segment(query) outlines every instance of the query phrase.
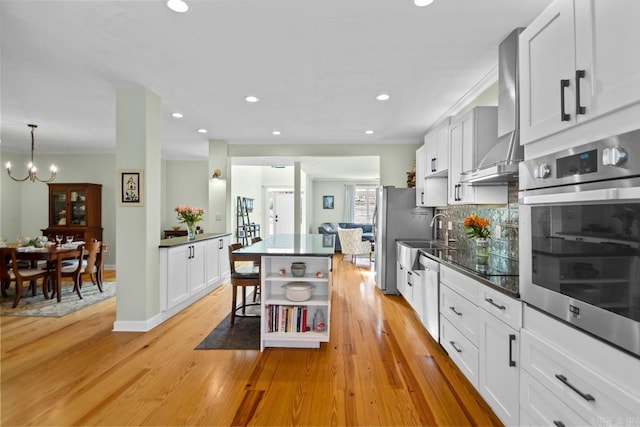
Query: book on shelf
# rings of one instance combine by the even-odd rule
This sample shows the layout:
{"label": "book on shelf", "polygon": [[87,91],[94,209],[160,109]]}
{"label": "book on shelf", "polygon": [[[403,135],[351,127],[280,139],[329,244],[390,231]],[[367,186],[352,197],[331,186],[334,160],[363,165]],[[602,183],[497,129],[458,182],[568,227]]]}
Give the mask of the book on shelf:
{"label": "book on shelf", "polygon": [[305,332],[308,330],[307,321],[307,306],[276,305],[270,304],[266,306],[266,320],[267,332]]}

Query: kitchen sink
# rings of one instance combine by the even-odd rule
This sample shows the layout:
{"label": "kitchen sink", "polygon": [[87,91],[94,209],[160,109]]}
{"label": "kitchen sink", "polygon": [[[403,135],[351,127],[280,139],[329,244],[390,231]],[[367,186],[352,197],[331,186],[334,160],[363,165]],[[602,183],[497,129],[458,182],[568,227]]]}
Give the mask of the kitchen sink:
{"label": "kitchen sink", "polygon": [[400,241],[399,243],[413,249],[452,249],[452,248],[434,241],[412,241],[409,240],[405,241]]}

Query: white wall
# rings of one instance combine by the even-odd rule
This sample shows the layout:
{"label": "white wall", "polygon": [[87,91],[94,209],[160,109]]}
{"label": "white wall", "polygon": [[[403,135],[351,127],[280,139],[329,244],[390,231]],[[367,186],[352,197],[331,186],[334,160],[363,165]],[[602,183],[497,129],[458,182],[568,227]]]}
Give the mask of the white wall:
{"label": "white wall", "polygon": [[[205,218],[216,213],[209,212],[208,205],[209,178],[208,161],[162,161],[166,165],[163,171],[163,180],[166,179],[166,187],[163,192],[163,199],[165,203],[165,218],[162,218],[162,229],[165,230],[180,224],[174,211],[175,207],[179,205],[185,205],[195,207],[200,207],[205,209]],[[204,228],[204,224],[208,223],[204,221],[198,225]],[[213,231],[204,229],[204,232],[208,232]],[[182,225],[183,229],[186,227]]]}

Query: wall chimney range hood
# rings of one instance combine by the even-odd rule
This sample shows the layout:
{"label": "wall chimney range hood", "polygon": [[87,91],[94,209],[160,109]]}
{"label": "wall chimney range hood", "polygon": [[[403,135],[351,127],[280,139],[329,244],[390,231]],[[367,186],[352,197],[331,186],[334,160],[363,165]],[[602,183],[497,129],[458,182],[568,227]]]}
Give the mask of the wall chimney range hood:
{"label": "wall chimney range hood", "polygon": [[461,176],[461,182],[483,184],[501,183],[518,180],[519,163],[524,157],[524,148],[520,145],[519,132],[519,94],[518,71],[518,39],[520,32],[525,28],[516,28],[499,46],[499,73],[498,82],[499,92],[498,115],[498,138],[496,143],[480,161],[475,169],[463,172]]}

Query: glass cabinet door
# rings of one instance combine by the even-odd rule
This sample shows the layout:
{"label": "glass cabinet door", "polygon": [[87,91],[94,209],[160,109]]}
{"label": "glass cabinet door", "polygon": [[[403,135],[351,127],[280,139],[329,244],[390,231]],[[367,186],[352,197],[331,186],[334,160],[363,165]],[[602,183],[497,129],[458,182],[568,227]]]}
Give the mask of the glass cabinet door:
{"label": "glass cabinet door", "polygon": [[86,196],[84,190],[72,190],[70,193],[70,199],[71,215],[70,219],[72,225],[86,225],[86,218],[85,220],[86,213]]}
{"label": "glass cabinet door", "polygon": [[52,191],[52,207],[51,212],[52,216],[51,223],[53,225],[67,225],[67,192],[63,190]]}

